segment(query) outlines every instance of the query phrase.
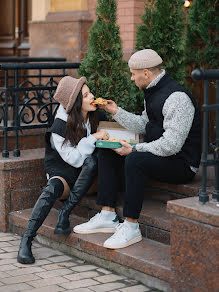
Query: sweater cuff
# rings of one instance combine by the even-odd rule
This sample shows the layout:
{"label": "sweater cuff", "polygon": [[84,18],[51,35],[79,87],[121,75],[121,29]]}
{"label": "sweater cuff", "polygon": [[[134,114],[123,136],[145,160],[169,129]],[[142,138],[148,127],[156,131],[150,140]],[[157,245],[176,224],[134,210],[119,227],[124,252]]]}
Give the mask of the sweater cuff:
{"label": "sweater cuff", "polygon": [[94,144],[97,140],[91,133],[87,138],[87,140],[90,144]]}
{"label": "sweater cuff", "polygon": [[113,117],[112,118],[116,120],[116,118],[118,118],[124,110],[120,107],[118,107],[118,110],[116,114],[111,116]]}

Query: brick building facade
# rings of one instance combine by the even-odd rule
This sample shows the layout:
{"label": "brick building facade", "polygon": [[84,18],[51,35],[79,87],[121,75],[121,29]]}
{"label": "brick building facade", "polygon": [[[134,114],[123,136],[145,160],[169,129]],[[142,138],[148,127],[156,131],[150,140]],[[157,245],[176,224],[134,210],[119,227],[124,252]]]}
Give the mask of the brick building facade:
{"label": "brick building facade", "polygon": [[[30,46],[30,56],[50,56],[57,57],[64,56],[70,61],[81,61],[86,53],[88,38],[88,32],[90,27],[95,20],[95,8],[98,0],[80,0],[76,1],[60,0],[32,0],[32,20],[29,24]],[[122,41],[124,56],[127,60],[135,48],[135,37],[137,25],[141,20],[141,16],[144,12],[144,3],[148,0],[117,0],[118,8],[118,24],[120,27],[120,33]],[[40,4],[41,1],[44,5]]]}

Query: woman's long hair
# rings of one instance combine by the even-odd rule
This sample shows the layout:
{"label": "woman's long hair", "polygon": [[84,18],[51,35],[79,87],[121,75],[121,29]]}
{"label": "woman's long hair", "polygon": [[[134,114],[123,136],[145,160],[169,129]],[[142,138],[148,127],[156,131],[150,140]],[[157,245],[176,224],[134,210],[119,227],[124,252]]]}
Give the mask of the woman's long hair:
{"label": "woman's long hair", "polygon": [[[83,100],[81,89],[71,110],[71,111],[68,116],[66,127],[65,139],[63,143],[63,145],[69,141],[70,141],[71,145],[75,147],[79,142],[81,139],[87,135],[87,131],[84,124],[84,119],[82,113],[82,98]],[[98,119],[98,115],[97,111],[93,111],[95,112],[88,112],[88,117],[91,127],[91,133],[95,133],[97,131],[98,123],[99,123]]]}

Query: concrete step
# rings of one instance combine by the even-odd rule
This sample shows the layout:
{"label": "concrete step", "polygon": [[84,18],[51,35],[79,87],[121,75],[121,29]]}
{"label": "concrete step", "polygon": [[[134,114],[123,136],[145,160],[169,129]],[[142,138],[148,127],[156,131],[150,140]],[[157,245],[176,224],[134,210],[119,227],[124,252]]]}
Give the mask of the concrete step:
{"label": "concrete step", "polygon": [[[53,235],[53,233],[57,220],[58,212],[56,209],[52,209],[49,215],[38,232],[40,240],[45,244],[62,250],[69,254],[75,255],[82,258],[109,268],[117,270],[120,269],[120,272],[125,274],[129,273],[136,279],[148,284],[151,281],[155,281],[158,289],[162,287],[166,287],[165,291],[169,291],[169,284],[172,280],[172,275],[170,261],[170,246],[145,238],[140,242],[132,246],[123,249],[115,250],[110,250],[103,247],[103,243],[109,236],[109,234],[101,234],[81,235],[72,233],[68,236]],[[27,224],[32,209],[26,209],[26,210],[11,212],[9,218],[10,226],[10,230],[15,233],[22,235]],[[85,219],[71,214],[70,219],[72,227],[80,223],[84,223]]]}

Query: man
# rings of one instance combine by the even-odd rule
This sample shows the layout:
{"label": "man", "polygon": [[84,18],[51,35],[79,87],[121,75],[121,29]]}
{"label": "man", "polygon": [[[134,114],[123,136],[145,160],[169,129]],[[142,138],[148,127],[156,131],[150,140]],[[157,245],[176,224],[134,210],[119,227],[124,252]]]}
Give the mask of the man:
{"label": "man", "polygon": [[[195,175],[199,167],[201,152],[201,126],[199,110],[195,100],[192,96],[190,92],[170,77],[165,71],[161,69],[162,59],[156,52],[150,49],[146,49],[137,52],[132,55],[128,63],[132,74],[131,79],[139,89],[144,91],[145,101],[145,107],[142,115],[135,115],[126,111],[119,107],[112,101],[103,108],[112,115],[113,119],[126,128],[140,134],[144,134],[144,142],[132,146],[125,142],[121,141],[122,147],[113,151],[108,149],[100,150],[98,166],[99,170],[98,179],[99,181],[97,203],[102,206],[101,212],[97,214],[86,223],[74,227],[74,232],[79,233],[86,234],[98,232],[115,232],[111,237],[104,242],[105,247],[113,249],[126,247],[142,240],[141,234],[137,220],[140,214],[145,192],[145,188],[148,178],[153,178],[163,182],[178,184],[190,181]],[[124,223],[119,224],[115,211],[118,190],[120,181],[119,176],[122,167],[124,167],[125,185],[125,191],[123,215],[125,219]]]}

